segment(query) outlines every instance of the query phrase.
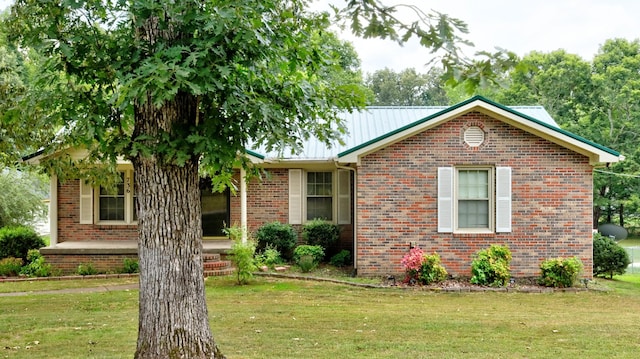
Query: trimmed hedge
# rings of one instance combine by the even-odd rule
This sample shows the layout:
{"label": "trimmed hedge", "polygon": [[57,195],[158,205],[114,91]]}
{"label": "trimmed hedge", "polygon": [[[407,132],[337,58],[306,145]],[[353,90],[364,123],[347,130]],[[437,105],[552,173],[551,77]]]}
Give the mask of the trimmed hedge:
{"label": "trimmed hedge", "polygon": [[624,274],[631,261],[625,249],[612,239],[604,236],[598,233],[594,233],[593,246],[593,272],[595,276],[608,276],[611,278],[617,274]]}
{"label": "trimmed hedge", "polygon": [[24,226],[18,226],[16,227],[5,227],[0,229],[0,259],[10,257],[20,258],[26,263],[29,250],[38,249],[46,245],[43,239],[32,228]]}
{"label": "trimmed hedge", "polygon": [[256,252],[261,253],[268,248],[272,248],[278,250],[283,259],[288,260],[292,259],[293,250],[297,243],[297,234],[293,227],[289,224],[283,224],[279,222],[271,222],[263,225],[256,231]]}

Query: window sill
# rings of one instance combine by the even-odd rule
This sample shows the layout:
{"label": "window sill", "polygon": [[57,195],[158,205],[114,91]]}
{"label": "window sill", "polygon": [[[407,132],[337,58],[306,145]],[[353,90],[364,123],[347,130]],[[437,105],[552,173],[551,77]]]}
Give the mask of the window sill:
{"label": "window sill", "polygon": [[137,221],[133,222],[115,221],[99,221],[94,223],[95,225],[102,226],[137,226]]}
{"label": "window sill", "polygon": [[494,231],[490,229],[458,229],[453,232],[455,234],[495,234],[495,231]]}

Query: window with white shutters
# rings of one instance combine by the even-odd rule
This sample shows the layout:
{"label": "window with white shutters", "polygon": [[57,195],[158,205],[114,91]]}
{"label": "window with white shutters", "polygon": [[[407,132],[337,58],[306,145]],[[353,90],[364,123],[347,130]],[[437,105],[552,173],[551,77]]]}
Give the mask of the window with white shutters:
{"label": "window with white shutters", "polygon": [[438,232],[448,233],[455,232],[511,232],[511,167],[466,167],[444,167],[438,168]]}
{"label": "window with white shutters", "polygon": [[300,169],[289,169],[289,224],[301,224],[312,219],[321,219],[340,224],[348,224],[352,223],[351,200],[351,173],[347,170],[325,171],[307,171]]}
{"label": "window with white shutters", "polygon": [[136,199],[134,188],[134,182],[133,169],[120,171],[121,181],[112,189],[101,187],[94,188],[90,183],[80,180],[80,197],[79,216],[81,224],[135,224],[137,220]]}

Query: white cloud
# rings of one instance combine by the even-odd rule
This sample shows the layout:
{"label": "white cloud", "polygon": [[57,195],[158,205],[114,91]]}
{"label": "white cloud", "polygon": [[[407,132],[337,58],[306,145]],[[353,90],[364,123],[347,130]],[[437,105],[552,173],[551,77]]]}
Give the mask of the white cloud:
{"label": "white cloud", "polygon": [[[639,38],[637,16],[640,12],[640,0],[540,0],[534,1],[490,0],[457,0],[435,1],[402,0],[398,1],[382,0],[386,4],[408,3],[420,6],[425,12],[431,9],[464,20],[468,25],[470,33],[466,37],[477,46],[468,55],[480,50],[493,51],[495,47],[501,47],[515,52],[521,56],[532,51],[549,52],[564,48],[567,52],[577,54],[587,60],[591,60],[605,40],[618,37],[633,40]],[[401,47],[389,41],[356,39],[345,34],[344,38],[353,42],[361,58],[364,72],[370,72],[386,67],[400,70],[412,66],[419,71],[425,71],[424,65],[432,58],[428,50],[421,48],[414,42]]]}

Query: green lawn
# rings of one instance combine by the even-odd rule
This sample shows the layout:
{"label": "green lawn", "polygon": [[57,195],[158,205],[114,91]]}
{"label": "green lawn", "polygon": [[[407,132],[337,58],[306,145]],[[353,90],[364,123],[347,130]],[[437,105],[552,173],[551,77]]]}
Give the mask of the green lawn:
{"label": "green lawn", "polygon": [[[638,331],[640,327],[640,276],[625,275],[613,281],[598,280],[599,284],[615,289],[609,292],[554,293],[542,294],[504,293],[466,293],[450,294],[398,289],[366,289],[328,283],[257,278],[250,286],[236,286],[231,278],[210,278],[207,282],[210,322],[217,343],[229,358],[574,358],[635,358],[640,350]],[[0,297],[0,358],[130,358],[134,350],[137,330],[137,291],[117,291],[104,293],[40,295],[36,294],[20,297]],[[0,283],[1,290],[12,283]]]}

